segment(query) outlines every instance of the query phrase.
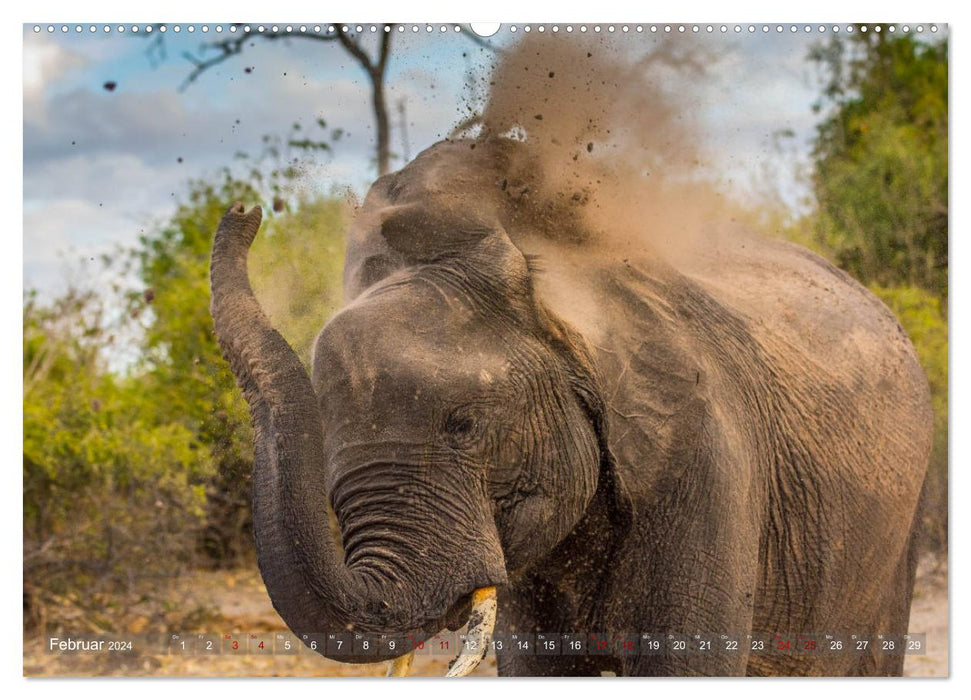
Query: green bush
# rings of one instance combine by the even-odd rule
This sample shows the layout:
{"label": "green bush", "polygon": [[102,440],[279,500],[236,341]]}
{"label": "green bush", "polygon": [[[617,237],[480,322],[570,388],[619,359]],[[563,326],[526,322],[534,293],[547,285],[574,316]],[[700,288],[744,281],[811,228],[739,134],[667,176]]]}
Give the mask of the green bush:
{"label": "green bush", "polygon": [[313,342],[326,321],[340,308],[342,301],[342,277],[346,243],[343,233],[345,228],[345,203],[332,197],[315,200],[299,202],[294,210],[271,220],[254,243],[249,260],[249,269],[255,293],[271,322],[289,342],[308,367]]}
{"label": "green bush", "polygon": [[101,352],[109,339],[96,298],[73,293],[45,307],[30,295],[24,309],[24,442],[23,465],[25,622],[42,624],[47,606],[69,600],[84,610],[102,593],[132,589],[147,580],[171,576],[195,560],[196,542],[204,522],[204,485],[212,473],[212,465],[205,447],[178,421],[160,421],[155,399],[138,378],[107,372]]}
{"label": "green bush", "polygon": [[[186,567],[237,564],[252,554],[251,510],[252,436],[247,407],[216,341],[209,312],[208,267],[213,235],[223,214],[236,199],[253,206],[261,199],[253,188],[228,176],[216,184],[193,182],[187,198],[168,223],[144,235],[135,249],[108,262],[117,274],[116,288],[129,283],[134,272],[142,285],[117,299],[105,290],[70,293],[45,305],[28,293],[24,308],[24,575],[26,623],[44,627],[44,610],[56,606],[57,620],[96,630],[110,628],[121,604],[159,596],[153,585],[170,580]],[[267,207],[266,222],[249,260],[253,284],[270,317],[306,361],[314,336],[340,303],[344,239],[344,204],[337,198],[303,200],[277,214]],[[134,362],[118,362],[134,353]]]}
{"label": "green bush", "polygon": [[868,283],[889,286],[909,285],[924,288],[943,300],[947,295],[948,245],[948,48],[946,40],[926,42],[912,36],[857,32],[852,39],[834,38],[827,49],[818,49],[812,57],[827,66],[832,79],[827,92],[835,109],[819,125],[814,146],[813,190],[818,204],[817,237],[841,267]]}

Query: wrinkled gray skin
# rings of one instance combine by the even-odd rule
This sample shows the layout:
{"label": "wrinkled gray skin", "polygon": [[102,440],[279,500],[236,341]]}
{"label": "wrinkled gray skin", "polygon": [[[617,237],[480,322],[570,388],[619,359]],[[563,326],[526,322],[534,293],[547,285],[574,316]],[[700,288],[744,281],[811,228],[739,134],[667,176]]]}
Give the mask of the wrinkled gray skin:
{"label": "wrinkled gray skin", "polygon": [[[352,230],[345,271],[346,307],[324,327],[314,347],[312,381],[286,342],[266,321],[247,282],[246,254],[261,222],[259,210],[230,209],[216,237],[211,270],[215,330],[251,407],[255,428],[254,518],[259,565],[274,606],[296,634],[344,630],[427,635],[464,624],[474,588],[500,587],[498,632],[902,633],[907,629],[914,574],[916,512],[932,439],[928,389],[912,348],[892,314],[861,286],[810,252],[788,244],[729,237],[678,267],[647,251],[621,259],[572,235],[558,241],[556,228],[572,226],[526,196],[531,178],[510,170],[511,143],[441,143],[373,185]],[[637,656],[516,656],[499,658],[502,675],[586,675],[607,670],[629,675],[900,674],[903,658],[869,654],[748,656],[660,654]],[[329,505],[340,523],[340,539],[328,529]]]}

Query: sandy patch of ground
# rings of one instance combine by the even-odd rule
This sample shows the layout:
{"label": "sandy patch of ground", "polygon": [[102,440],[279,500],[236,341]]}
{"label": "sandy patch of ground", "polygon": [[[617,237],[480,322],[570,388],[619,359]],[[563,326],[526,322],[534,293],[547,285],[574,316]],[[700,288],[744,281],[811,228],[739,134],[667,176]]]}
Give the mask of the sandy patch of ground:
{"label": "sandy patch of ground", "polygon": [[949,617],[947,581],[947,566],[939,564],[928,558],[919,566],[911,610],[910,629],[912,633],[927,633],[927,655],[905,657],[904,676],[935,677],[948,677]]}
{"label": "sandy patch of ground", "polygon": [[[166,676],[189,677],[262,676],[381,676],[386,672],[387,664],[351,665],[334,662],[301,647],[297,655],[188,655],[184,656],[161,653],[56,655],[48,653],[46,637],[24,637],[24,676]],[[260,634],[282,631],[285,627],[271,606],[261,579],[254,568],[227,572],[200,572],[182,580],[172,594],[187,609],[205,608],[213,610],[213,617],[205,629],[219,633]],[[946,567],[938,567],[929,561],[919,569],[909,631],[927,634],[927,655],[908,656],[905,663],[905,676],[946,676],[948,672],[948,608]],[[411,676],[442,676],[454,655],[426,655],[416,657]],[[490,654],[473,675],[496,676],[495,658]]]}

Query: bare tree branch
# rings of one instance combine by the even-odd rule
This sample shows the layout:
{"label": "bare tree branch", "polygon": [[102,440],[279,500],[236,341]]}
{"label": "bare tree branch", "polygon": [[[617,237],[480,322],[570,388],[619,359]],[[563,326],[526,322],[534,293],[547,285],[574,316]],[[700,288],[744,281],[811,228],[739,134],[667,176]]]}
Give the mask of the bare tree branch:
{"label": "bare tree branch", "polygon": [[[338,42],[344,50],[354,58],[365,71],[371,84],[371,98],[376,128],[376,161],[379,175],[387,174],[391,170],[390,123],[384,91],[385,79],[395,25],[383,25],[376,57],[372,57],[361,45],[357,37],[359,33],[343,31],[344,24],[334,23],[335,32],[242,32],[238,35],[204,45],[198,56],[185,51],[182,56],[194,66],[179,88],[183,92],[208,70],[240,54],[248,42],[259,38],[269,41],[292,39],[300,39],[327,42]],[[502,49],[485,40],[467,27],[461,32],[474,43],[496,54],[502,54]],[[207,52],[216,52],[211,57],[203,57]],[[243,25],[235,25],[239,31]]]}
{"label": "bare tree branch", "polygon": [[200,60],[187,51],[182,54],[184,58],[193,64],[194,68],[178,88],[180,92],[185,90],[189,85],[197,80],[202,73],[237,54],[240,53],[242,42],[246,37],[242,37],[240,41],[226,42],[217,45],[213,45],[213,48],[219,48],[221,52],[218,56],[207,60]]}
{"label": "bare tree branch", "polygon": [[336,37],[344,48],[362,65],[369,75],[374,75],[375,66],[372,63],[370,58],[350,35],[344,32],[338,30]]}
{"label": "bare tree branch", "polygon": [[194,66],[193,70],[180,86],[179,90],[184,91],[189,85],[197,80],[203,72],[241,53],[247,41],[258,37],[269,40],[301,38],[319,41],[332,42],[343,34],[339,32],[334,34],[299,33],[262,32],[264,33],[245,33],[238,36],[204,45],[203,49],[216,50],[220,52],[215,56],[204,60],[187,52],[183,52],[183,57],[190,61]]}
{"label": "bare tree branch", "polygon": [[[379,59],[377,69],[383,74],[386,68],[388,58],[390,50],[391,29],[388,30],[382,38],[379,51]],[[393,28],[393,24],[388,26]]]}
{"label": "bare tree branch", "polygon": [[342,31],[341,23],[334,23],[336,31],[324,34],[303,32],[249,32],[205,45],[202,50],[219,52],[210,58],[184,53],[184,57],[193,64],[193,69],[178,89],[183,90],[193,83],[206,71],[241,53],[247,42],[259,38],[270,41],[285,39],[303,39],[327,42],[337,42],[359,63],[366,73],[371,84],[372,106],[376,123],[376,159],[379,176],[390,172],[390,128],[384,92],[385,75],[390,53],[391,37],[394,25],[387,25],[382,32],[376,58],[372,58],[361,46],[353,33]]}

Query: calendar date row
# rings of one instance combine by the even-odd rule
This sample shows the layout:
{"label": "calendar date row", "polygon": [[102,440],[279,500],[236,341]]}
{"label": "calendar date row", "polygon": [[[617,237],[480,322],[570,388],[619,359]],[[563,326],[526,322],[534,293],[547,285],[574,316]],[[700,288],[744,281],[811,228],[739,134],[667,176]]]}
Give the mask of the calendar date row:
{"label": "calendar date row", "polygon": [[[843,654],[920,655],[926,654],[926,634],[763,634],[593,633],[515,633],[494,634],[487,642],[487,651],[497,655],[601,655],[702,654],[789,654],[794,655]],[[480,651],[475,647],[483,641],[459,632],[444,632],[425,639],[407,636],[371,635],[347,632],[295,635],[285,632],[260,633],[177,633],[134,638],[49,638],[48,652],[58,654],[83,653],[158,653],[176,655],[288,655],[323,653],[330,657],[395,656],[404,654],[454,656],[463,651]]]}

